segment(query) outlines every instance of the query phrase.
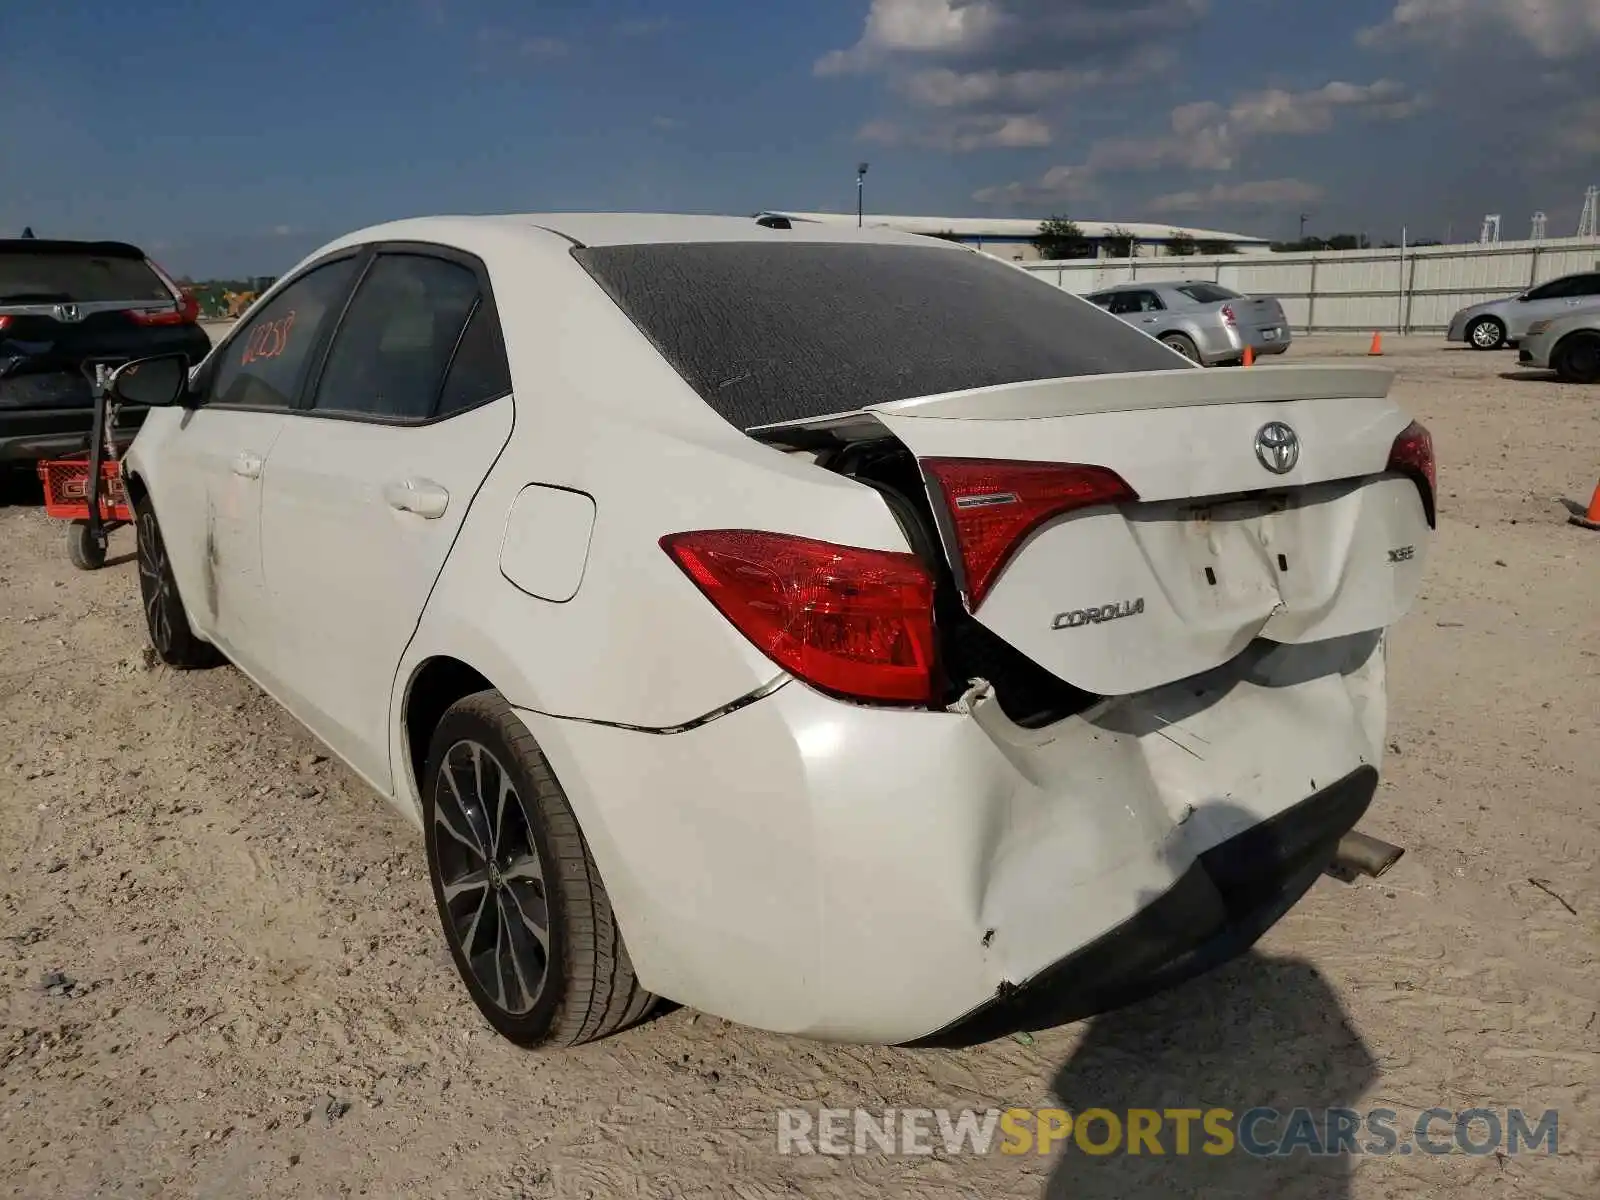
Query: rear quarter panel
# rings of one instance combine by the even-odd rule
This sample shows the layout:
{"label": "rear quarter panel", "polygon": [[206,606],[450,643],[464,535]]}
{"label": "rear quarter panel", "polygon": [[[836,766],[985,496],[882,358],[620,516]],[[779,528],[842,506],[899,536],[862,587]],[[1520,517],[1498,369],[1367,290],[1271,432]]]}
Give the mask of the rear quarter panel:
{"label": "rear quarter panel", "polygon": [[[510,442],[476,499],[400,665],[394,700],[397,737],[408,682],[427,659],[444,654],[470,663],[519,708],[564,717],[662,730],[693,721],[780,677],[783,672],[725,620],[657,544],[664,534],[707,528],[760,528],[864,547],[904,551],[908,543],[882,499],[870,489],[754,441],[716,415],[665,363],[650,344],[565,252],[566,245],[531,262],[525,249],[503,257],[488,256],[512,370],[516,419]],[[564,489],[593,498],[593,526],[576,593],[553,601],[525,592],[509,579],[501,555],[540,553],[537,532],[519,527],[507,551],[507,521],[519,495],[531,484]],[[552,545],[570,546],[569,530],[551,530]],[[410,790],[408,771],[396,770],[404,792]]]}

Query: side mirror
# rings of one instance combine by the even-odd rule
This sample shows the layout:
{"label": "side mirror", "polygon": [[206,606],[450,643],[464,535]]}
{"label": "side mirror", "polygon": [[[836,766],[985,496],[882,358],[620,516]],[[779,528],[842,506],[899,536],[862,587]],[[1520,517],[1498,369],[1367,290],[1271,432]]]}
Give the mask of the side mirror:
{"label": "side mirror", "polygon": [[136,360],[119,366],[110,376],[109,391],[112,397],[121,403],[152,407],[167,407],[179,404],[187,393],[189,377],[188,358],[180,353]]}

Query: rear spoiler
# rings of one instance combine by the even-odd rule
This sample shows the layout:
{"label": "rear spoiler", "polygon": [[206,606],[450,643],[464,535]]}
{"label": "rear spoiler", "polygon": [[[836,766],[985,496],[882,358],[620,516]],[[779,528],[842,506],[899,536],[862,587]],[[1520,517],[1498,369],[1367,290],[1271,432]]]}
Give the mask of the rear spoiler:
{"label": "rear spoiler", "polygon": [[791,421],[751,426],[744,431],[757,440],[774,445],[809,448],[884,437],[885,429],[873,415],[880,412],[901,417],[1008,421],[1227,404],[1333,399],[1387,398],[1395,373],[1391,368],[1364,364],[1347,366],[1258,366],[1247,369],[1180,369],[1076,376],[979,388],[871,405],[854,410]]}

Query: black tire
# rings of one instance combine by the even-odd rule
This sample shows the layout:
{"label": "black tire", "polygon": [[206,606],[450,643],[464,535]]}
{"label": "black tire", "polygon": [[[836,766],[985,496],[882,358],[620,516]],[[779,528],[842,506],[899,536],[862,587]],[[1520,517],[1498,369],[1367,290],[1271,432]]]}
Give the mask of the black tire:
{"label": "black tire", "polygon": [[177,669],[201,669],[220,665],[225,660],[220,651],[194,634],[178,591],[153,507],[147,496],[134,501],[140,593],[150,640],[161,661]]}
{"label": "black tire", "polygon": [[94,538],[86,520],[73,520],[67,529],[67,542],[68,556],[73,566],[80,570],[91,571],[104,567],[107,554],[106,546]]}
{"label": "black tire", "polygon": [[1600,382],[1600,334],[1586,333],[1570,334],[1558,344],[1551,356],[1551,364],[1559,379],[1566,382],[1590,384]]}
{"label": "black tire", "polygon": [[[568,1047],[606,1037],[644,1018],[656,999],[638,983],[600,875],[562,789],[537,743],[498,692],[486,691],[464,698],[445,712],[432,736],[421,789],[429,873],[443,931],[459,976],[486,1021],[504,1037],[524,1047]],[[543,918],[543,940],[536,931]]]}
{"label": "black tire", "polygon": [[1506,346],[1506,328],[1503,322],[1491,315],[1474,320],[1466,329],[1466,339],[1468,344],[1477,350],[1484,351],[1498,350]]}
{"label": "black tire", "polygon": [[1203,365],[1196,345],[1193,340],[1183,333],[1168,333],[1159,339],[1162,343],[1198,365]]}

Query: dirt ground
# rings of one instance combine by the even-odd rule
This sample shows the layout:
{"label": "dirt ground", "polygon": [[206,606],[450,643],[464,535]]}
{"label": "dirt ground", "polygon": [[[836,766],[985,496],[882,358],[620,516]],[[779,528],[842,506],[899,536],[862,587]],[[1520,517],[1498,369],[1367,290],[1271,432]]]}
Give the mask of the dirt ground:
{"label": "dirt ground", "polygon": [[[1391,655],[1391,756],[1366,828],[1408,848],[1389,876],[1348,886],[1326,879],[1247,957],[1190,986],[1096,1021],[959,1052],[840,1047],[766,1035],[680,1009],[609,1041],[550,1058],[523,1053],[492,1036],[453,977],[428,893],[418,835],[231,668],[180,675],[153,665],[142,627],[130,530],[115,535],[108,569],[79,574],[67,563],[62,527],[21,503],[0,509],[0,1193],[19,1196],[742,1197],[897,1195],[943,1200],[1022,1196],[1597,1197],[1600,1179],[1600,537],[1567,524],[1567,501],[1586,501],[1600,474],[1600,392],[1521,376],[1511,354],[1485,355],[1415,339],[1388,343],[1398,397],[1433,430],[1441,465],[1441,528],[1422,601],[1396,632]],[[1281,1105],[1560,1110],[1558,1156],[1130,1157],[779,1156],[774,1110],[781,1106],[999,1107],[1059,1103],[1081,1108]],[[1364,352],[1366,340],[1303,339],[1292,359]]]}

